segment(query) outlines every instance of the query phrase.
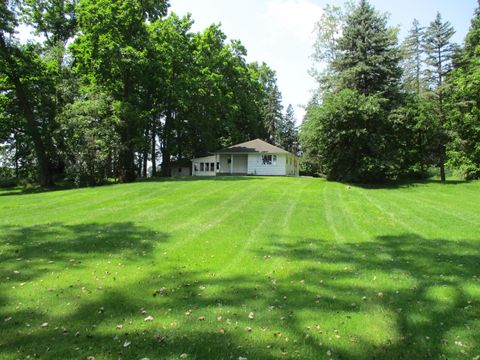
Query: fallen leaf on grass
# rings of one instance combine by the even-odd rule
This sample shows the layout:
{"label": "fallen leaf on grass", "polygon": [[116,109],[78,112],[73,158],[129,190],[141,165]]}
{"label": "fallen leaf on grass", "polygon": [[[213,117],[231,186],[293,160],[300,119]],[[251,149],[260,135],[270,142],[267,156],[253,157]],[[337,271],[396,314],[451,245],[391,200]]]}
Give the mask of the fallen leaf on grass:
{"label": "fallen leaf on grass", "polygon": [[167,289],[165,287],[161,287],[161,288],[155,291],[154,291],[153,295],[154,297],[158,295],[165,295],[167,293]]}
{"label": "fallen leaf on grass", "polygon": [[45,322],[40,325],[42,326],[40,327],[45,328],[49,326],[48,322]]}
{"label": "fallen leaf on grass", "polygon": [[127,340],[126,339],[123,345],[124,348],[125,346],[125,348],[129,346],[130,346],[131,342]]}
{"label": "fallen leaf on grass", "polygon": [[254,312],[250,312],[248,315],[248,318],[251,320],[255,319],[254,318]]}
{"label": "fallen leaf on grass", "polygon": [[205,320],[205,316],[201,316],[199,317],[198,318],[199,321],[204,321]]}
{"label": "fallen leaf on grass", "polygon": [[145,318],[144,317],[144,321],[152,321],[155,319],[150,315]]}
{"label": "fallen leaf on grass", "polygon": [[252,331],[252,328],[248,326],[246,328],[245,326],[245,331],[250,332]]}
{"label": "fallen leaf on grass", "polygon": [[118,324],[117,326],[116,324],[116,329],[122,329],[123,328],[123,324]]}

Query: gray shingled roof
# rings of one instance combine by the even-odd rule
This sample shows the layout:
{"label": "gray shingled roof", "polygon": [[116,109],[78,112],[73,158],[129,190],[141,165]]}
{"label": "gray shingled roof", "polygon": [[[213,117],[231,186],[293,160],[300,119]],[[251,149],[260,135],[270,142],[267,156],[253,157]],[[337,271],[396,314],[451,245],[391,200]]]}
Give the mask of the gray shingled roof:
{"label": "gray shingled roof", "polygon": [[259,139],[255,139],[250,141],[231,146],[217,151],[215,153],[225,154],[234,153],[263,153],[278,154],[289,153],[285,150]]}

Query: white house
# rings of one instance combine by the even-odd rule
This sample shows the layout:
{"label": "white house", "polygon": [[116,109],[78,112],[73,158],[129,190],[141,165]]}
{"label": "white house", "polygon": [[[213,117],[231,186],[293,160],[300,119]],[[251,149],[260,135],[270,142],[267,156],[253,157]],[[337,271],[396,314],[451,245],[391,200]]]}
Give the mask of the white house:
{"label": "white house", "polygon": [[235,175],[265,175],[288,176],[299,176],[299,161],[298,157],[287,151],[259,139],[255,139],[247,142],[231,146],[221,150],[216,151],[213,155],[199,158],[192,159],[192,176],[198,176]]}

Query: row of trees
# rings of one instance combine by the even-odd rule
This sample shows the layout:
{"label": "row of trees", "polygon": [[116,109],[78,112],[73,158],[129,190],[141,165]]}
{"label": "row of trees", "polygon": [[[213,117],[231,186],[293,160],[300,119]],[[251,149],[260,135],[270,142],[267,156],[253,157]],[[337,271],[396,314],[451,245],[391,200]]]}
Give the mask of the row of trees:
{"label": "row of trees", "polygon": [[[0,153],[3,176],[13,175],[18,179],[37,179],[42,186],[52,186],[56,179],[72,179],[78,183],[95,184],[112,177],[127,182],[146,175],[149,162],[152,175],[169,175],[171,161],[205,154],[220,147],[259,137],[291,150],[297,143],[293,110],[290,106],[284,114],[274,71],[265,64],[246,63],[246,50],[239,41],[228,41],[219,25],[213,25],[199,33],[191,31],[193,20],[188,16],[181,18],[173,14],[167,16],[168,4],[167,0],[30,0],[18,1],[0,0]],[[18,42],[16,31],[21,24],[30,26],[38,37],[25,44]]]}
{"label": "row of trees", "polygon": [[348,181],[380,181],[404,177],[424,177],[431,166],[439,167],[440,177],[445,181],[445,164],[459,169],[466,178],[480,178],[480,115],[479,111],[480,75],[479,59],[480,53],[480,10],[477,9],[463,47],[456,46],[450,40],[455,31],[450,24],[442,20],[440,13],[425,29],[415,20],[404,43],[398,44],[397,29],[388,27],[386,15],[380,14],[365,0],[361,0],[358,4],[349,5],[346,9],[330,6],[326,7],[324,15],[317,25],[317,39],[314,50],[314,60],[328,65],[324,71],[312,71],[319,84],[319,88],[307,107],[307,112],[301,128],[300,140],[304,155],[304,163],[308,171],[325,174],[329,179]]}

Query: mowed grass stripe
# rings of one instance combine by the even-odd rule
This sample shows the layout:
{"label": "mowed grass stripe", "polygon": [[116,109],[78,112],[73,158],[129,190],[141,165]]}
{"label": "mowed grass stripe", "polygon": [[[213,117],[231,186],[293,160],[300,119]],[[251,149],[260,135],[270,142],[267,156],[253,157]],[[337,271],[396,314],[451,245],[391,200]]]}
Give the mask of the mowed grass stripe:
{"label": "mowed grass stripe", "polygon": [[[0,228],[0,359],[32,358],[65,359],[155,358],[178,359],[183,352],[191,359],[269,359],[290,358],[313,359],[366,359],[473,358],[480,353],[480,286],[478,270],[480,247],[476,223],[480,183],[439,184],[434,182],[371,189],[306,178],[247,177],[191,180],[180,179],[38,194],[0,197],[0,215],[9,215]],[[14,211],[16,201],[21,204],[21,212]],[[435,203],[443,203],[440,212]],[[153,321],[144,321],[151,314]]]}

